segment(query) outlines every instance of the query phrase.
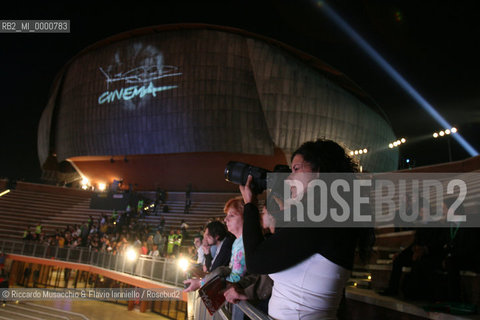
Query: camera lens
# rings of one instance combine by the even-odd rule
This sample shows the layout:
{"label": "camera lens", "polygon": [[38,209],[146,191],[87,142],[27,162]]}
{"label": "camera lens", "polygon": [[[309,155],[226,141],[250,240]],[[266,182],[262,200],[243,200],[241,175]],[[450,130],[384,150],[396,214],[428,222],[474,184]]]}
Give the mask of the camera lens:
{"label": "camera lens", "polygon": [[244,185],[245,184],[248,177],[248,174],[250,170],[250,166],[244,163],[240,162],[230,161],[227,165],[224,172],[226,180],[233,183],[238,184]]}

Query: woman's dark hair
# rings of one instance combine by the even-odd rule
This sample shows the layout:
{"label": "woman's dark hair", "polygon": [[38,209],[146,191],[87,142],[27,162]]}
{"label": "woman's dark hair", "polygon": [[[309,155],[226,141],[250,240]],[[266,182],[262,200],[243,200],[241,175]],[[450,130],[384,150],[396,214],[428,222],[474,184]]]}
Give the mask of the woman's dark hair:
{"label": "woman's dark hair", "polygon": [[292,154],[291,161],[297,155],[301,155],[307,163],[308,162],[312,167],[312,171],[317,172],[358,172],[358,164],[346,153],[344,148],[334,141],[325,139],[317,139],[319,140],[305,142]]}
{"label": "woman's dark hair", "polygon": [[[344,148],[334,141],[326,139],[318,139],[315,141],[309,141],[302,144],[292,155],[291,160],[297,155],[301,155],[305,161],[309,163],[313,172],[333,173],[348,172],[359,172],[359,167],[356,161],[347,154]],[[352,231],[353,232],[357,232],[357,245],[359,257],[362,263],[366,263],[370,257],[375,240],[375,232],[373,228],[360,228]]]}

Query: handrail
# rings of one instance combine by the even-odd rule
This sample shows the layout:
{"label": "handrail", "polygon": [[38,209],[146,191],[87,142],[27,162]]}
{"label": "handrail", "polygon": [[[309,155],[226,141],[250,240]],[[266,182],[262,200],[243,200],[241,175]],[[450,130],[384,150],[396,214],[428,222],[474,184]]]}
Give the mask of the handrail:
{"label": "handrail", "polygon": [[152,257],[141,255],[136,260],[132,261],[128,259],[127,255],[123,254],[114,255],[106,252],[99,252],[86,248],[61,248],[57,246],[51,246],[29,241],[23,241],[4,239],[0,239],[0,250],[7,254],[16,254],[51,259],[68,262],[87,264],[105,269],[124,273],[183,288],[183,282],[186,278],[185,273],[177,267],[177,261],[174,259]]}
{"label": "handrail", "polygon": [[213,316],[210,315],[200,298],[198,292],[193,292],[188,294],[189,315],[188,319],[203,320],[243,320],[246,314],[251,320],[274,320],[272,318],[256,308],[247,301],[241,301],[236,304],[225,303]]}
{"label": "handrail", "polygon": [[[6,254],[17,254],[21,255],[45,258],[53,258],[57,260],[69,262],[87,264],[152,280],[172,285],[183,288],[183,282],[186,278],[185,273],[178,268],[176,260],[159,257],[141,256],[135,261],[129,261],[126,255],[114,255],[110,253],[94,251],[88,248],[61,248],[57,246],[51,246],[30,241],[23,241],[4,239],[0,239],[0,251]],[[244,314],[254,320],[272,320],[272,318],[262,312],[246,301],[242,301],[233,305],[227,304],[212,317],[200,299],[197,292],[188,294],[189,315],[189,319],[212,320],[232,320],[243,319]]]}

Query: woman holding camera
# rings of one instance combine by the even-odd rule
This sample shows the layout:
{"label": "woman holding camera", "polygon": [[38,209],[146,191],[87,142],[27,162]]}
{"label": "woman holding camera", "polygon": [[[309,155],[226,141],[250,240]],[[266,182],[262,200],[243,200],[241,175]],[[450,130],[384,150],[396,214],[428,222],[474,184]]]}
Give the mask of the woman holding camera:
{"label": "woman holding camera", "polygon": [[[255,197],[251,190],[252,177],[250,175],[245,186],[239,186],[245,203],[243,235],[247,269],[252,273],[269,274],[274,282],[272,294],[269,304],[269,315],[276,319],[336,319],[337,309],[343,294],[343,290],[352,270],[355,249],[360,240],[369,238],[370,233],[358,228],[280,228],[269,238],[263,238],[258,209],[255,205]],[[316,173],[357,172],[357,166],[338,143],[328,140],[318,140],[304,143],[292,156],[292,176],[303,173]],[[295,197],[296,190],[292,190],[292,197]]]}

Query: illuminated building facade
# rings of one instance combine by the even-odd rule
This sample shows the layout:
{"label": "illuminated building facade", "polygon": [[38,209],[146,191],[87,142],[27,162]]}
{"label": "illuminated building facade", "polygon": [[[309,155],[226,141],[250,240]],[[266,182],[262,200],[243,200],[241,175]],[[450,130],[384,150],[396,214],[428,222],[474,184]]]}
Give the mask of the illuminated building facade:
{"label": "illuminated building facade", "polygon": [[288,162],[289,155],[303,142],[321,137],[332,139],[351,149],[368,148],[369,152],[359,158],[364,169],[371,171],[388,171],[397,169],[398,150],[388,150],[388,143],[396,138],[381,109],[349,79],[321,61],[276,41],[236,29],[207,25],[187,25],[162,26],[142,29],[118,35],[90,46],[73,58],[60,72],[54,84],[51,96],[41,118],[38,135],[39,160],[44,168],[53,163],[60,164],[68,162],[83,176],[95,183],[112,183],[113,179],[136,185],[138,189],[150,190],[160,187],[170,190],[184,190],[190,182],[195,190],[212,191],[233,190],[237,187],[224,182],[223,171],[228,160],[237,160],[272,169],[275,164]]}

